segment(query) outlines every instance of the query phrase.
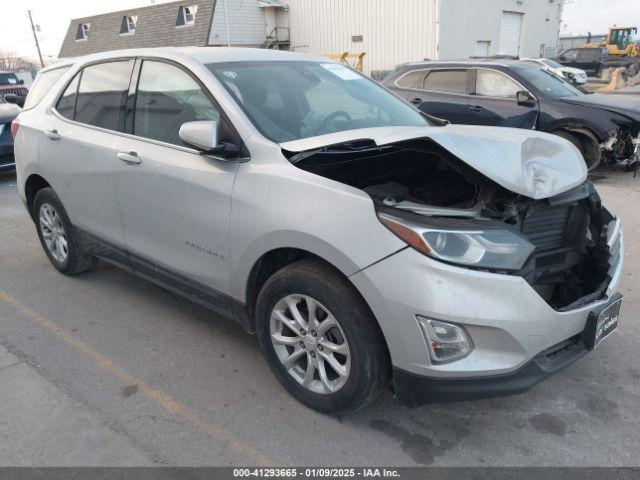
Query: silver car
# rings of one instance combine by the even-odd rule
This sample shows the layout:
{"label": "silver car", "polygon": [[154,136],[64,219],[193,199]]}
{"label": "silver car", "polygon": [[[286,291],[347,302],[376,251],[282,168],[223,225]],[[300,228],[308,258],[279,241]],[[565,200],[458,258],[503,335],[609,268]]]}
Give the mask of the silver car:
{"label": "silver car", "polygon": [[96,54],[42,70],[14,127],[19,192],[33,220],[44,250],[54,267],[68,276],[88,271],[102,258],[238,322],[256,334],[273,373],[292,395],[314,409],[333,414],[350,412],[372,401],[391,377],[396,398],[411,405],[522,392],[596,347],[617,326],[621,297],[616,292],[623,260],[621,222],[601,204],[577,149],[563,138],[527,130],[454,125],[424,115],[373,81],[342,64],[301,54],[260,50],[193,47],[131,50]]}

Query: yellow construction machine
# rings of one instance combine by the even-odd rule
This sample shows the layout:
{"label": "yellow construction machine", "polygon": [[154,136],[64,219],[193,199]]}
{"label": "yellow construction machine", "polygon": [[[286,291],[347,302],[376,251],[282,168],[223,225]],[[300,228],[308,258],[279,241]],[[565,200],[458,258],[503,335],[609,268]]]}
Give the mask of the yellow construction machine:
{"label": "yellow construction machine", "polygon": [[610,56],[616,56],[639,57],[639,50],[637,42],[638,27],[618,27],[614,26],[609,29],[609,33],[606,40],[601,43],[590,43],[583,46],[586,47],[593,48],[602,47],[607,47]]}

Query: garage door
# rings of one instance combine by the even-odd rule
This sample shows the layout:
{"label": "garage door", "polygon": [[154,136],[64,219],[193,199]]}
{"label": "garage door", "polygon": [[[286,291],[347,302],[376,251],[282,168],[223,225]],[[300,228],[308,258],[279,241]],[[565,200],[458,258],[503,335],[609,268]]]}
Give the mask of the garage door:
{"label": "garage door", "polygon": [[523,19],[523,14],[511,12],[503,12],[502,17],[500,35],[500,45],[499,49],[501,54],[519,56],[521,34]]}

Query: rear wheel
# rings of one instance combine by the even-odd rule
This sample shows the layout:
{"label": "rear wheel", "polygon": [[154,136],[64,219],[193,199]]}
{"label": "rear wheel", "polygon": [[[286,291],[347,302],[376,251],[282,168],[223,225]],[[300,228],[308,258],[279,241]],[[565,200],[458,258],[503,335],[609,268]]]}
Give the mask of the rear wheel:
{"label": "rear wheel", "polygon": [[67,275],[75,275],[91,269],[95,266],[97,259],[86,252],[78,240],[75,230],[70,222],[62,204],[52,188],[47,187],[38,191],[34,200],[34,216],[39,239],[47,256],[56,269]]}
{"label": "rear wheel", "polygon": [[349,413],[370,403],[378,394],[388,377],[389,363],[386,347],[377,323],[367,306],[349,282],[332,268],[316,260],[302,260],[277,272],[266,282],[257,300],[256,323],[259,340],[270,367],[282,385],[297,399],[308,406],[324,413],[338,414]]}

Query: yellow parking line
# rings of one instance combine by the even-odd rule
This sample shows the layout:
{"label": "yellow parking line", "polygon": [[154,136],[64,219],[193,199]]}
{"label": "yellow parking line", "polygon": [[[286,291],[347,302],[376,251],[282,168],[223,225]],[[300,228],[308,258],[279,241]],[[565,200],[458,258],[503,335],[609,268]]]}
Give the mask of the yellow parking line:
{"label": "yellow parking line", "polygon": [[70,333],[35,311],[24,305],[0,288],[0,299],[13,307],[22,314],[39,324],[43,328],[61,339],[70,346],[97,364],[99,368],[115,377],[127,385],[138,384],[138,391],[168,412],[179,416],[188,423],[213,438],[225,443],[248,464],[252,465],[271,466],[271,462],[263,453],[218,425],[203,420],[186,406],[162,391],[152,387],[121,368],[116,362],[101,354],[85,343],[74,337]]}

